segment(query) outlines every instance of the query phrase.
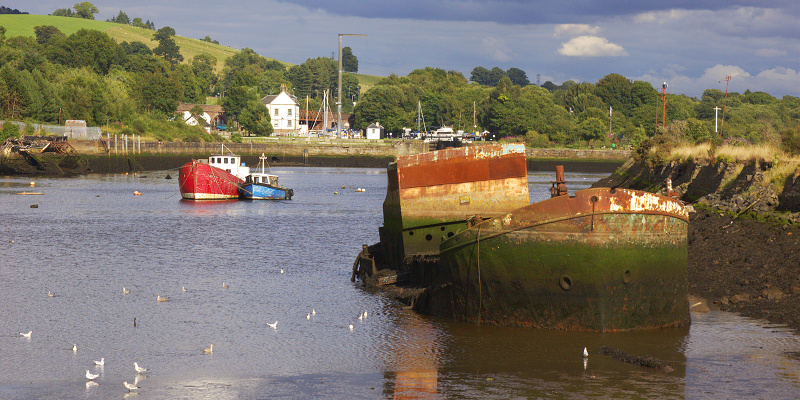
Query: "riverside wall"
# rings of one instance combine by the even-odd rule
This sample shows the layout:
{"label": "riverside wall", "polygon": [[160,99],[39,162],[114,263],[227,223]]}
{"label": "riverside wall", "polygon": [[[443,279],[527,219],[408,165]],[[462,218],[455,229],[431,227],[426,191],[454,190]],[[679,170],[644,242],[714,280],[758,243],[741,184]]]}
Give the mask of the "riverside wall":
{"label": "riverside wall", "polygon": [[[301,165],[331,167],[361,167],[384,168],[398,156],[417,154],[430,151],[430,144],[417,140],[332,140],[312,138],[273,138],[248,141],[246,137],[244,143],[226,143],[212,142],[141,142],[128,140],[127,147],[124,140],[70,140],[70,144],[80,153],[89,156],[90,170],[96,172],[121,172],[141,170],[164,170],[178,167],[193,158],[206,158],[211,154],[230,151],[241,155],[244,163],[255,165],[258,161],[258,157],[263,153],[270,157],[272,165]],[[567,171],[598,172],[613,172],[630,157],[630,151],[601,149],[527,149],[528,170],[551,171],[557,165],[563,165]]]}

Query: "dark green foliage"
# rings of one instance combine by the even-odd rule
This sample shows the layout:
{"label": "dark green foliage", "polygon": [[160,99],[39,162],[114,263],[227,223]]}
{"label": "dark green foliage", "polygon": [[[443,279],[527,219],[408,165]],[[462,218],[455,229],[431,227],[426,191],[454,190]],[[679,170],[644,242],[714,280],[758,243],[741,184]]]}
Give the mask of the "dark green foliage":
{"label": "dark green foliage", "polygon": [[73,6],[74,10],[74,17],[92,20],[94,20],[94,14],[98,13],[99,11],[96,6],[89,2],[82,2],[76,4]]}
{"label": "dark green foliage", "polygon": [[123,41],[120,45],[125,53],[125,54],[130,55],[152,55],[153,53],[148,46],[144,43],[139,41],[135,41],[131,42]]}
{"label": "dark green foliage", "polygon": [[514,85],[521,86],[526,86],[530,84],[530,82],[526,75],[525,71],[518,68],[509,68],[506,73],[509,78]]}
{"label": "dark green foliage", "polygon": [[72,17],[74,16],[74,12],[69,8],[59,8],[54,11],[51,15],[55,16],[68,17]]}
{"label": "dark green foliage", "polygon": [[200,39],[200,40],[215,44],[219,44],[219,41],[215,40],[212,40],[210,36],[206,35],[203,39]]}
{"label": "dark green foliage", "polygon": [[130,25],[131,21],[127,14],[121,10],[120,10],[118,15],[110,20],[110,22],[113,22],[121,24]]}
{"label": "dark green foliage", "polygon": [[13,137],[20,137],[20,131],[19,126],[9,121],[5,121],[2,126],[2,130],[0,130],[0,143],[4,142],[7,139]]}
{"label": "dark green foliage", "polygon": [[35,34],[37,43],[44,45],[47,45],[52,39],[57,38],[64,38],[67,36],[56,27],[47,25],[48,26],[35,26],[34,29]]}
{"label": "dark green foliage", "polygon": [[239,118],[239,122],[244,129],[252,134],[260,136],[268,136],[273,132],[273,128],[268,110],[259,100],[253,100],[246,104],[240,113]]}
{"label": "dark green foliage", "polygon": [[160,113],[164,115],[172,114],[176,109],[182,94],[182,88],[177,79],[171,79],[166,75],[159,72],[147,72],[138,79],[135,92],[146,111],[151,112]]}
{"label": "dark green foliage", "polygon": [[180,53],[180,48],[173,39],[175,32],[173,28],[166,26],[161,28],[153,35],[153,39],[159,43],[157,47],[153,49],[153,54],[160,56],[174,67],[179,62],[183,61],[183,57]]}
{"label": "dark green foliage", "polygon": [[71,68],[89,67],[99,74],[106,74],[113,64],[118,64],[118,55],[116,42],[103,32],[93,30],[81,29],[64,39],[55,41],[52,46],[47,47],[45,51],[49,60]]}
{"label": "dark green foliage", "polygon": [[344,47],[341,54],[342,58],[342,68],[344,72],[357,73],[358,71],[358,60],[356,56],[352,53],[352,49],[349,47]]}

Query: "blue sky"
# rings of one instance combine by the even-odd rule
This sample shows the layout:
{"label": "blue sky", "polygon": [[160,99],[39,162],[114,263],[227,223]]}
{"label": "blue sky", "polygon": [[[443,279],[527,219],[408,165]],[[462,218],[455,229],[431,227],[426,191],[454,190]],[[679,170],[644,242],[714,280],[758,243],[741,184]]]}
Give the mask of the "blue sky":
{"label": "blue sky", "polygon": [[[359,60],[359,72],[384,76],[394,73],[400,75],[429,66],[462,72],[468,79],[474,66],[523,69],[532,83],[550,81],[559,84],[567,80],[594,82],[611,73],[619,73],[631,79],[650,81],[658,89],[665,80],[669,84],[668,93],[681,93],[698,98],[707,87],[725,90],[725,76],[731,76],[730,91],[761,90],[779,98],[785,95],[800,96],[800,0],[684,0],[653,2],[637,0],[592,1],[460,0],[434,1],[404,0],[359,1],[355,0],[210,1],[140,0],[136,1],[98,0],[92,2],[100,10],[95,19],[104,20],[123,10],[130,16],[153,21],[157,27],[170,26],[181,36],[201,38],[207,35],[234,48],[248,47],[265,56],[297,64],[317,56],[330,56],[337,51],[339,33],[360,33],[368,37],[344,37],[343,46],[350,46]],[[3,0],[5,6],[36,14],[49,14],[58,8],[71,7],[74,2],[49,0]]]}

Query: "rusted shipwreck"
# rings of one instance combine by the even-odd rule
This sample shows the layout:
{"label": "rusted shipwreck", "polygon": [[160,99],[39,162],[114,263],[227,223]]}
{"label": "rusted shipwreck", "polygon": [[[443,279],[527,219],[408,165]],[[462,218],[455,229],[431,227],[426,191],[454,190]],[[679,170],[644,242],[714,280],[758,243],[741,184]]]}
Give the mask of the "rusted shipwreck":
{"label": "rusted shipwreck", "polygon": [[36,174],[61,175],[80,174],[86,172],[89,164],[86,158],[78,153],[69,143],[67,136],[37,136],[27,135],[20,138],[8,138],[0,147],[0,174]]}
{"label": "rusted shipwreck", "polygon": [[643,191],[608,188],[591,188],[568,195],[561,167],[558,171],[551,198],[530,205],[524,147],[516,144],[494,144],[450,149],[400,158],[388,167],[388,188],[384,207],[384,226],[380,228],[380,243],[364,248],[353,266],[353,279],[358,278],[369,286],[383,288],[421,312],[447,318],[490,324],[574,330],[615,331],[680,326],[689,323],[687,292],[687,237],[688,215],[680,200]]}

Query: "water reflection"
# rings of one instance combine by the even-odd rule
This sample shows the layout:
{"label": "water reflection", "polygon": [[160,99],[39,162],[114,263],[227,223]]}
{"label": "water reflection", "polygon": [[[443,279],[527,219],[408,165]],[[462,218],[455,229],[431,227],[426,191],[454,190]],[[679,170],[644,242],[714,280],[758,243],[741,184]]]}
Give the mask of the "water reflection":
{"label": "water reflection", "polygon": [[[740,397],[757,392],[763,397],[791,398],[800,390],[797,336],[780,327],[768,326],[725,313],[694,314],[691,328],[629,333],[583,333],[480,326],[424,317],[349,282],[349,268],[362,244],[376,242],[387,178],[380,169],[331,169],[287,168],[280,171],[282,181],[298,193],[291,202],[181,202],[176,180],[105,175],[65,179],[37,178],[39,209],[29,208],[32,199],[12,194],[29,183],[28,178],[0,178],[0,229],[0,331],[0,397],[50,399],[117,398],[128,395],[121,382],[137,382],[139,399],[297,398],[553,398],[620,397],[625,398]],[[675,371],[664,373],[621,362],[598,353],[599,346],[614,347],[634,356],[650,355],[669,362]],[[552,172],[530,174],[531,194],[548,196]],[[96,385],[87,386],[84,374],[102,356],[107,360]],[[566,174],[570,192],[589,186],[596,177]],[[146,380],[137,380],[131,365],[135,360],[152,369]],[[332,195],[341,185],[368,188],[363,194],[347,190]],[[354,318],[367,308],[370,316],[361,322]],[[214,343],[213,357],[201,352],[210,343]],[[171,297],[169,302],[156,303],[157,294]],[[33,329],[30,341],[17,334]],[[584,369],[583,347],[590,352]],[[313,308],[318,312],[310,320],[305,317]],[[279,319],[277,330],[266,325]],[[77,354],[70,349],[77,342]]]}

